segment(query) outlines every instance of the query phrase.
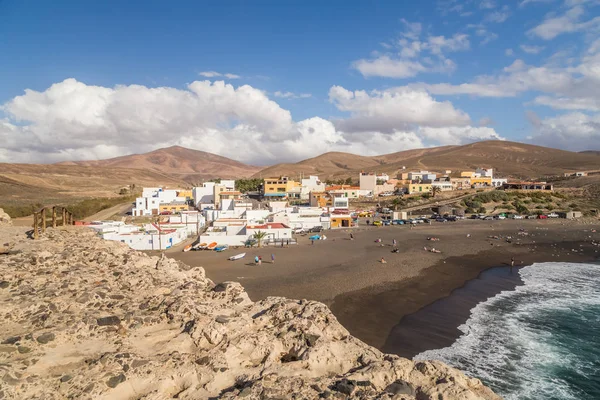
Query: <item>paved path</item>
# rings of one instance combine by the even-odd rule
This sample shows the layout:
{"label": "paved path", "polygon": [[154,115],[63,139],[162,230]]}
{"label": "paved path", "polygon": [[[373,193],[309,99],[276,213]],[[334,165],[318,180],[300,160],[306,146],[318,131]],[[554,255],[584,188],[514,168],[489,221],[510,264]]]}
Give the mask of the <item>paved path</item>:
{"label": "paved path", "polygon": [[113,216],[113,215],[117,214],[125,216],[126,213],[131,210],[132,206],[132,202],[128,202],[126,203],[122,203],[99,212],[83,219],[83,221],[91,222],[92,221],[106,220]]}

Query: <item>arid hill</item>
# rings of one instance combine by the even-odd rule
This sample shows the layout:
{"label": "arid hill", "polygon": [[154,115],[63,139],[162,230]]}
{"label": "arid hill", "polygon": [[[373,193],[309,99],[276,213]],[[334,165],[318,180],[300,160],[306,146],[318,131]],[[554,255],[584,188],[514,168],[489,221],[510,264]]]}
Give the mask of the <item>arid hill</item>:
{"label": "arid hill", "polygon": [[579,153],[508,141],[485,141],[459,146],[449,146],[403,151],[379,156],[367,157],[346,153],[329,153],[294,164],[280,164],[261,170],[255,177],[262,177],[282,175],[297,176],[301,174],[318,174],[323,178],[356,177],[361,170],[384,172],[394,174],[401,170],[421,169],[439,172],[449,169],[454,171],[465,170],[472,170],[478,167],[494,167],[495,175],[516,178],[535,178],[550,175],[558,175],[568,171],[600,169],[600,158],[593,154]]}
{"label": "arid hill", "polygon": [[204,180],[217,177],[224,178],[242,178],[250,176],[259,171],[261,167],[250,166],[228,158],[205,152],[177,146],[173,146],[142,154],[136,154],[118,157],[104,160],[63,162],[57,165],[74,165],[85,166],[140,169],[159,172],[189,182],[200,182]]}

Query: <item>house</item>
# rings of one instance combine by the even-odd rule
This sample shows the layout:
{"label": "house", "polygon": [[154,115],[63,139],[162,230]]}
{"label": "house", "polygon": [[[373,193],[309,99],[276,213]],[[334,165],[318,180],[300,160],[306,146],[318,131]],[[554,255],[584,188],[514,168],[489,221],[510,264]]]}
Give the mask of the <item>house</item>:
{"label": "house", "polygon": [[344,191],[331,191],[329,192],[311,192],[310,197],[310,206],[313,207],[343,209],[349,209],[349,200]]}
{"label": "house", "polygon": [[326,190],[324,183],[320,181],[318,176],[312,176],[312,175],[307,178],[301,179],[300,199],[305,200],[309,200],[310,192],[315,191],[317,192],[321,191],[321,192]]}
{"label": "house", "polygon": [[409,186],[409,194],[414,194],[431,193],[432,189],[432,187],[431,183],[411,183]]}
{"label": "house", "polygon": [[115,221],[92,222],[88,227],[95,230],[105,240],[119,241],[126,244],[131,248],[137,250],[165,250],[180,243],[190,237],[196,234],[196,225],[161,224],[146,224],[142,227],[120,223],[120,224]]}
{"label": "house", "polygon": [[475,188],[480,187],[487,187],[492,186],[492,178],[490,177],[477,177],[473,176],[470,180],[471,187]]}
{"label": "house", "polygon": [[340,215],[332,214],[330,218],[330,227],[331,229],[342,228],[347,228],[353,226],[352,216],[348,215]]}
{"label": "house", "polygon": [[486,177],[493,178],[493,169],[491,168],[477,168],[475,172],[475,173],[481,177]]}
{"label": "house", "polygon": [[265,178],[263,185],[262,193],[263,197],[296,198],[300,199],[302,190],[300,183],[292,180],[287,177],[282,176],[278,178]]}
{"label": "house", "polygon": [[503,186],[503,184],[507,183],[507,179],[503,178],[492,178],[492,186],[498,188],[499,188]]}
{"label": "house", "polygon": [[330,192],[343,193],[344,197],[346,197],[350,199],[354,199],[359,197],[360,195],[360,187],[356,186],[344,185],[332,185],[334,186],[329,186],[325,188],[325,192]]}
{"label": "house", "polygon": [[471,171],[461,171],[460,173],[460,177],[463,178],[470,178],[474,176],[475,172]]}
{"label": "house", "polygon": [[523,191],[553,191],[553,185],[545,182],[509,182],[502,185],[503,190],[507,190],[516,191],[514,190]]}
{"label": "house", "polygon": [[447,191],[451,191],[453,190],[453,186],[451,182],[449,181],[435,181],[431,183],[432,188],[432,192],[434,187],[440,188],[438,189],[443,192]]}
{"label": "house", "polygon": [[265,223],[267,224],[255,225],[248,225],[246,228],[246,233],[248,236],[248,238],[252,238],[256,232],[265,232],[267,236],[263,240],[264,243],[273,242],[279,242],[288,240],[292,240],[292,229],[288,226],[284,224],[280,223]]}
{"label": "house", "polygon": [[560,218],[573,219],[581,218],[582,216],[582,212],[578,211],[568,211],[566,212],[558,212],[558,214]]}
{"label": "house", "polygon": [[[161,205],[168,204],[172,204],[174,205],[168,208],[163,207],[163,210],[169,210],[172,208],[178,208],[179,204],[184,202],[186,206],[185,210],[187,210],[187,197],[190,191],[177,189],[153,188],[143,188],[141,197],[136,198],[135,206],[132,210],[132,216],[145,216],[156,215],[161,212]],[[180,192],[186,196],[184,197],[179,196]]]}
{"label": "house", "polygon": [[184,211],[188,211],[189,207],[186,201],[171,201],[173,202],[159,204],[159,212],[160,214],[167,213],[172,213],[172,214]]}
{"label": "house", "polygon": [[471,188],[471,184],[470,177],[468,178],[460,177],[462,178],[450,178],[450,182],[452,185],[454,190],[458,190],[469,189]]}

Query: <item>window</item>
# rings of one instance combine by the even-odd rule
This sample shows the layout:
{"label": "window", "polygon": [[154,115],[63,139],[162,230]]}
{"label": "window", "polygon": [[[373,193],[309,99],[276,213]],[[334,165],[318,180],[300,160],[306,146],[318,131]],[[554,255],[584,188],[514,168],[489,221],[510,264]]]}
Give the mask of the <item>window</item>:
{"label": "window", "polygon": [[423,191],[422,190],[422,186],[419,186],[419,192]]}

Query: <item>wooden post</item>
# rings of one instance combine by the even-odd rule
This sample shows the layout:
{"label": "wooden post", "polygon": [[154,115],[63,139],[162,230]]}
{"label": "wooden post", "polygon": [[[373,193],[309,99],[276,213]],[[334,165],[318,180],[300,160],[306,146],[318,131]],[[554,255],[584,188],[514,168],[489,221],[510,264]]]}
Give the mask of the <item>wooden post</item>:
{"label": "wooden post", "polygon": [[68,212],[68,223],[69,225],[73,225],[73,217],[72,213]]}
{"label": "wooden post", "polygon": [[62,225],[63,227],[66,226],[66,209],[64,208],[62,208]]}
{"label": "wooden post", "polygon": [[46,210],[44,207],[41,212],[41,216],[42,222],[41,220],[42,226],[42,233],[45,233],[46,229]]}
{"label": "wooden post", "polygon": [[38,229],[38,213],[36,212],[34,212],[33,219],[34,219],[33,226],[33,235],[34,239],[38,239],[38,234],[39,236]]}
{"label": "wooden post", "polygon": [[56,228],[57,224],[56,223],[56,208],[54,205],[52,208],[52,222],[53,228]]}

